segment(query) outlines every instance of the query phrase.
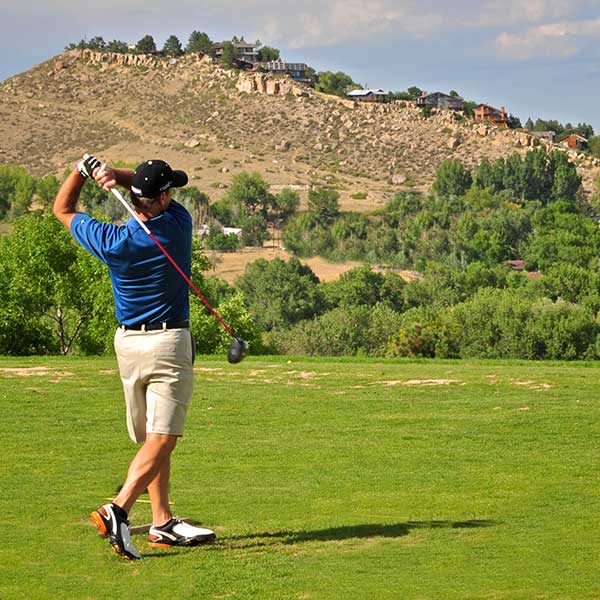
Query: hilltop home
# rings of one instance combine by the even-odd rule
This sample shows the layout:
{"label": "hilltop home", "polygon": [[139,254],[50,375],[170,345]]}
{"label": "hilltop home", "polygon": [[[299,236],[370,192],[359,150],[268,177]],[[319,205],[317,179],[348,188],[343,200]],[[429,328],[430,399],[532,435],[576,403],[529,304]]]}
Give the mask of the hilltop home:
{"label": "hilltop home", "polygon": [[354,90],[348,93],[347,96],[356,101],[361,102],[382,102],[387,93],[381,89],[370,89],[366,90],[361,89],[357,90]]}
{"label": "hilltop home", "polygon": [[[250,63],[254,64],[258,62],[258,46],[255,44],[249,43],[242,39],[242,40],[231,42],[235,51],[235,58],[245,63]],[[222,58],[224,45],[228,42],[224,41],[222,42],[217,42],[213,44],[214,52],[216,58]]]}
{"label": "hilltop home", "polygon": [[545,140],[549,142],[554,143],[555,138],[556,134],[554,131],[530,131],[529,134],[536,138]]}
{"label": "hilltop home", "polygon": [[454,96],[440,92],[430,93],[431,94],[424,92],[416,101],[417,107],[423,107],[428,106],[432,108],[456,110],[463,110],[464,106],[464,99],[458,96]]}
{"label": "hilltop home", "polygon": [[486,104],[479,104],[474,111],[474,117],[476,122],[485,122],[502,127],[509,127],[509,118],[504,107],[497,109]]}
{"label": "hilltop home", "polygon": [[309,68],[305,63],[288,63],[280,59],[276,61],[264,62],[258,63],[259,69],[274,74],[286,74],[296,81],[303,83],[311,84],[312,81],[308,74]]}
{"label": "hilltop home", "polygon": [[572,149],[581,150],[586,149],[588,145],[588,140],[582,136],[575,134],[571,134],[560,141],[559,145]]}

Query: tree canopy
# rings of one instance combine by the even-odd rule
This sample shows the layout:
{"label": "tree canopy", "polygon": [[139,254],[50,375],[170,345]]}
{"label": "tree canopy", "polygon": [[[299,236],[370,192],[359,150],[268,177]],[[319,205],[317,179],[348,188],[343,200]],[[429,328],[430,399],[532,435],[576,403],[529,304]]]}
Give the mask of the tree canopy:
{"label": "tree canopy", "polygon": [[340,71],[337,72],[326,71],[318,73],[315,88],[318,91],[329,94],[337,95],[343,97],[351,90],[362,87],[354,82],[350,76]]}
{"label": "tree canopy", "polygon": [[199,52],[210,55],[214,55],[213,43],[206,32],[193,31],[190,35],[185,49],[186,53]]}
{"label": "tree canopy", "polygon": [[175,57],[179,56],[184,53],[179,39],[174,35],[172,35],[167,38],[163,47],[163,53],[169,56]]}
{"label": "tree canopy", "polygon": [[140,39],[136,44],[136,52],[141,53],[147,53],[156,52],[157,48],[154,40],[151,35],[146,35]]}

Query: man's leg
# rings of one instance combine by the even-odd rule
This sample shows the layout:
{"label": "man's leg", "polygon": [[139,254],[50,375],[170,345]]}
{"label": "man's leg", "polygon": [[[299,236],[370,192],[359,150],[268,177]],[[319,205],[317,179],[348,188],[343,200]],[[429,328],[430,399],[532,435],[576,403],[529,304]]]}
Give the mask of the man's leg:
{"label": "man's leg", "polygon": [[[129,468],[127,478],[118,495],[113,502],[128,514],[137,499],[159,474],[165,461],[170,468],[170,456],[177,442],[177,436],[165,434],[149,433],[144,443],[134,458]],[[164,484],[164,476],[157,481],[157,488]],[[165,483],[168,485],[168,475]]]}
{"label": "man's leg", "polygon": [[170,464],[170,455],[162,464],[157,474],[148,486],[148,490],[150,498],[152,511],[153,524],[159,526],[165,524],[173,517],[169,503],[169,492]]}

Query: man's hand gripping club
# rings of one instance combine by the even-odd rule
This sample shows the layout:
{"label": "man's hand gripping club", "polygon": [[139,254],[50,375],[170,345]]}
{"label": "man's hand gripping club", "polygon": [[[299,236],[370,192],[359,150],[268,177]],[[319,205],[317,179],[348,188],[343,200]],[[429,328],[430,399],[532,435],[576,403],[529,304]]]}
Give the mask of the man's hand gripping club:
{"label": "man's hand gripping club", "polygon": [[109,191],[117,185],[117,176],[114,170],[105,163],[102,164],[101,161],[94,156],[89,154],[84,154],[83,159],[78,162],[77,167],[78,172],[84,179],[91,178],[95,179],[104,190]]}

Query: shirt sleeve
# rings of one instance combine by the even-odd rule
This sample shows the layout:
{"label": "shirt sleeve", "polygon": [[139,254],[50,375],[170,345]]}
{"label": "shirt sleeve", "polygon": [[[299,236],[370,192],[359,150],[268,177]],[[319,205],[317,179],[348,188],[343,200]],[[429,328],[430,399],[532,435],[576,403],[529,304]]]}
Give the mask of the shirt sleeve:
{"label": "shirt sleeve", "polygon": [[119,227],[113,224],[100,222],[86,214],[79,213],[72,219],[70,228],[73,236],[78,243],[86,250],[106,264],[108,264],[108,255],[110,250],[119,240]]}

